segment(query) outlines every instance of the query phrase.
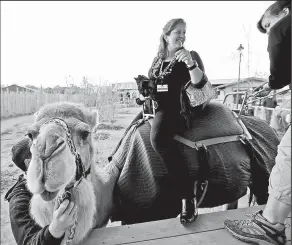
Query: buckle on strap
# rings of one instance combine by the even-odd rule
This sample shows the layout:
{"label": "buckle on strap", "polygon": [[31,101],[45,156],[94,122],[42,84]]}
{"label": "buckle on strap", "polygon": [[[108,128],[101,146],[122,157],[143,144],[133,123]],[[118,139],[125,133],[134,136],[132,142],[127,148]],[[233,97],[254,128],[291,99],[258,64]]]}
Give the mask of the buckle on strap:
{"label": "buckle on strap", "polygon": [[238,138],[241,142],[242,144],[246,145],[246,137],[242,135],[239,135]]}

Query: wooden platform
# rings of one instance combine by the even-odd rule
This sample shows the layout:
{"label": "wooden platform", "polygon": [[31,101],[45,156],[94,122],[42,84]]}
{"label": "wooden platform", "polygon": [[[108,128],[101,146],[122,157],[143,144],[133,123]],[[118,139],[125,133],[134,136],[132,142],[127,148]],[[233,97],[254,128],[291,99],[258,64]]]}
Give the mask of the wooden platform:
{"label": "wooden platform", "polygon": [[[243,208],[235,210],[211,213],[199,215],[195,222],[186,226],[181,225],[178,218],[137,224],[132,225],[95,229],[84,244],[87,245],[114,245],[118,244],[149,245],[179,245],[196,244],[209,245],[216,244],[221,245],[247,244],[232,237],[224,228],[224,219],[238,220],[247,218],[246,214],[250,214],[264,208],[265,205],[248,208]],[[287,244],[291,244],[291,227],[286,229],[287,240]],[[291,225],[291,216],[285,221]]]}

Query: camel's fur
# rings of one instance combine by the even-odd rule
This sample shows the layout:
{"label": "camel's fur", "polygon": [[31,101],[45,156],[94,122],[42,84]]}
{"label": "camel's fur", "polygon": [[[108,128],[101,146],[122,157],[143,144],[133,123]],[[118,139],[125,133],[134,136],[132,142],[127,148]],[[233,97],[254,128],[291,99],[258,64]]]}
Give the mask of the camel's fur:
{"label": "camel's fur", "polygon": [[[95,125],[96,113],[92,113],[82,105],[64,102],[47,105],[39,110],[35,117],[35,123],[30,127],[30,131],[34,136],[33,143],[31,147],[32,158],[27,173],[27,181],[28,187],[33,194],[31,202],[31,214],[38,224],[43,227],[51,223],[53,215],[53,208],[56,199],[63,189],[75,176],[75,172],[76,168],[74,158],[68,147],[66,139],[64,144],[56,147],[64,150],[60,151],[55,149],[59,139],[65,138],[65,131],[58,124],[51,123],[41,126],[47,120],[53,118],[62,118],[69,126],[77,151],[80,155],[86,169],[91,165],[91,174],[73,189],[71,200],[78,206],[78,221],[74,238],[73,244],[80,244],[92,228],[105,226],[109,219],[113,206],[113,189],[119,174],[118,168],[109,164],[103,169],[94,164],[94,157],[91,137],[91,133],[86,140],[82,140],[80,134],[81,130],[87,130],[91,131]],[[54,192],[59,190],[57,197],[51,201],[44,201],[40,195],[45,190]],[[63,243],[66,239],[68,234],[67,230]],[[53,156],[50,152],[54,152]]]}

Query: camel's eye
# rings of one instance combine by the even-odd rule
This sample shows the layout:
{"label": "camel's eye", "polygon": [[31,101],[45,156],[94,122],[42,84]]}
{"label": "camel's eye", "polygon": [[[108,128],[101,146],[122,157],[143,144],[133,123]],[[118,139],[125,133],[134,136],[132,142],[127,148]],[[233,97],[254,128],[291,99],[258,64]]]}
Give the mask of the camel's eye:
{"label": "camel's eye", "polygon": [[90,132],[88,131],[83,131],[82,130],[81,135],[82,140],[86,140]]}
{"label": "camel's eye", "polygon": [[27,133],[26,136],[27,136],[32,140],[33,140],[33,136],[32,133]]}

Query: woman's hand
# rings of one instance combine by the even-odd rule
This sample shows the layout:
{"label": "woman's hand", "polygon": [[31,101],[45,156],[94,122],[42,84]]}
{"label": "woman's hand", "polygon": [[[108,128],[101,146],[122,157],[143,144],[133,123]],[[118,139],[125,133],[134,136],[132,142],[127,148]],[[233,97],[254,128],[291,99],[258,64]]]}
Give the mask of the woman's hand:
{"label": "woman's hand", "polygon": [[139,98],[141,101],[145,101],[147,99],[141,94],[139,94]]}
{"label": "woman's hand", "polygon": [[189,67],[193,66],[194,64],[194,62],[191,55],[189,51],[183,48],[183,49],[178,50],[175,54],[176,58],[178,61],[179,62],[185,62],[185,64]]}
{"label": "woman's hand", "polygon": [[49,230],[52,236],[56,238],[61,238],[64,234],[66,230],[72,227],[74,223],[77,216],[77,207],[73,202],[69,202],[67,198],[64,202],[63,201],[59,207],[58,206],[58,202],[56,201],[55,203],[52,222],[49,226]]}
{"label": "woman's hand", "polygon": [[272,90],[267,82],[266,84],[264,84],[262,88],[256,95],[256,97],[264,97],[268,95],[269,95],[269,94]]}

